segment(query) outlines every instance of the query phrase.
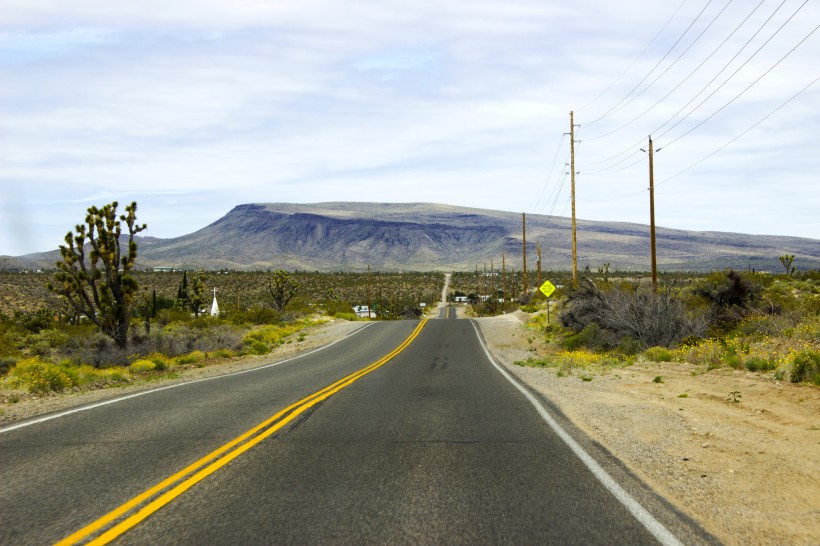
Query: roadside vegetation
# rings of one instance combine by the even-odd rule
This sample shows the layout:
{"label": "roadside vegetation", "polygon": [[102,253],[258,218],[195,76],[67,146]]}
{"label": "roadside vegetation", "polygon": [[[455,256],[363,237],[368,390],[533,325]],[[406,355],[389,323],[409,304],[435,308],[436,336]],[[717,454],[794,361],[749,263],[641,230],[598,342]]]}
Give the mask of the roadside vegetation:
{"label": "roadside vegetation", "polygon": [[816,271],[797,272],[788,268],[785,275],[727,272],[699,275],[666,277],[656,292],[645,282],[583,277],[577,289],[569,289],[553,308],[553,319],[548,325],[543,300],[531,302],[527,309],[534,313],[528,325],[547,339],[552,350],[547,358],[532,358],[518,364],[555,368],[558,375],[578,373],[586,376],[591,368],[613,368],[632,364],[639,360],[650,362],[684,362],[702,367],[704,371],[727,368],[770,375],[775,380],[820,385],[820,274]]}
{"label": "roadside vegetation", "polygon": [[[241,357],[266,355],[283,343],[300,343],[306,338],[305,328],[331,319],[358,320],[352,306],[370,304],[376,318],[383,320],[419,317],[423,308],[438,302],[443,284],[443,275],[436,273],[333,273],[287,272],[274,266],[265,272],[193,271],[148,272],[136,269],[138,248],[134,236],[147,227],[136,223],[136,202],[125,207],[125,214],[117,215],[117,201],[102,207],[90,207],[84,223],[69,231],[60,247],[61,258],[53,271],[0,273],[0,382],[11,389],[35,394],[122,385],[138,379],[172,377],[183,367],[200,366]],[[218,313],[210,313],[214,296],[218,303]],[[12,393],[8,401],[14,402],[20,394]]]}

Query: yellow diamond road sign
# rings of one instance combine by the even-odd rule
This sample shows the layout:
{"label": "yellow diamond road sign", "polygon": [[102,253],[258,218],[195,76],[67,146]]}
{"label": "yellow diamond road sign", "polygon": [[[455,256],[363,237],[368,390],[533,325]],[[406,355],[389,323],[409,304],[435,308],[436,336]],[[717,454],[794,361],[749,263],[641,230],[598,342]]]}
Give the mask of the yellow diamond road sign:
{"label": "yellow diamond road sign", "polygon": [[538,288],[548,299],[552,293],[557,289],[551,282],[547,280]]}

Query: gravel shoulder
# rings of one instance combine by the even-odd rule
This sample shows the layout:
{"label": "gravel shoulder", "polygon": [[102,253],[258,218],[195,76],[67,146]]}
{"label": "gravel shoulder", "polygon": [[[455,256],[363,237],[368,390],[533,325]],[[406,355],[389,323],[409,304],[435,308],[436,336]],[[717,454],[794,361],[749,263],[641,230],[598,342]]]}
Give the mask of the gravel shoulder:
{"label": "gravel shoulder", "polygon": [[[513,363],[549,353],[536,334],[526,328],[527,315],[522,312],[477,320],[495,358],[524,383],[553,402],[579,428],[610,451],[654,489],[727,545],[820,545],[820,388],[779,382],[763,375],[727,369],[706,371],[704,367],[678,363],[638,363],[629,367],[583,370],[593,380],[584,382],[579,374],[557,377],[555,369],[524,367]],[[739,404],[727,400],[732,391],[741,392]],[[663,383],[653,382],[660,375]]]}

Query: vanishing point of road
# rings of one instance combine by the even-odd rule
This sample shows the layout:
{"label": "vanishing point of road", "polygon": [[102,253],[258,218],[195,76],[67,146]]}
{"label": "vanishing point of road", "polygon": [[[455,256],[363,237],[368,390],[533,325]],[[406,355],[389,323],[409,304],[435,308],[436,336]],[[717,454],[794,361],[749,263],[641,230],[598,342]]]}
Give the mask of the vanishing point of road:
{"label": "vanishing point of road", "polygon": [[[5,544],[389,544],[713,544],[714,540],[657,496],[600,447],[575,430],[548,401],[520,386],[492,360],[473,320],[370,322],[347,338],[304,355],[240,373],[163,388],[73,412],[41,418],[0,429],[0,543]],[[441,318],[454,316],[444,307]]]}

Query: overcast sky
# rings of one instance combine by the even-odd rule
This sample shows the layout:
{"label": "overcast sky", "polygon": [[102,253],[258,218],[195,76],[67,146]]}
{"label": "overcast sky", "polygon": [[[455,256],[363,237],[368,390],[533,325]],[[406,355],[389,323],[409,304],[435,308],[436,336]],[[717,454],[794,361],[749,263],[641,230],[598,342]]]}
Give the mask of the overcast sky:
{"label": "overcast sky", "polygon": [[820,6],[812,0],[670,0],[657,3],[633,0],[420,0],[336,1],[162,0],[2,0],[0,24],[0,256],[55,249],[91,205],[137,200],[139,221],[149,224],[145,235],[168,238],[199,230],[241,203],[346,201],[433,202],[527,213],[569,216],[569,112],[576,113],[577,215],[582,219],[649,222],[647,138],[655,140],[656,223],[669,228],[820,237]]}

